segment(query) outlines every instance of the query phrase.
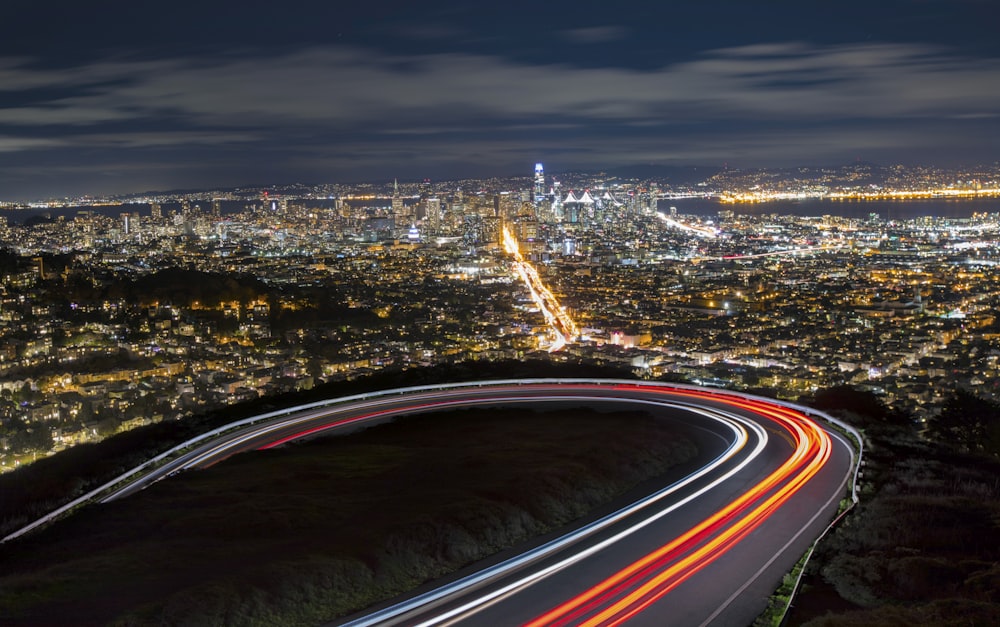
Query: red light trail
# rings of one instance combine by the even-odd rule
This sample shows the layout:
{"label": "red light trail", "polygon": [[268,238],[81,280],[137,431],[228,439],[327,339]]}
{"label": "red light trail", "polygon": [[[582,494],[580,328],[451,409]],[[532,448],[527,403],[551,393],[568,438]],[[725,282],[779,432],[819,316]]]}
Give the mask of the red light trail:
{"label": "red light trail", "polygon": [[[830,437],[821,427],[801,413],[776,404],[719,393],[658,386],[621,384],[614,387],[616,391],[649,393],[712,403],[751,413],[780,428],[794,446],[793,451],[777,469],[716,512],[666,544],[659,547],[593,586],[526,623],[526,627],[563,627],[568,625],[601,626],[622,624],[645,610],[720,557],[760,526],[810,480],[824,465],[830,456],[832,445]],[[258,448],[265,449],[349,423],[443,406],[465,404],[477,401],[464,398],[456,400],[432,402],[372,412],[315,426],[277,439]],[[505,400],[492,398],[492,403]]]}
{"label": "red light trail", "polygon": [[618,625],[644,610],[720,556],[730,547],[749,534],[816,474],[830,456],[831,440],[824,430],[800,413],[776,405],[742,399],[722,399],[713,394],[675,390],[671,393],[707,398],[768,417],[788,430],[797,445],[793,455],[775,471],[737,499],[675,540],[652,552],[603,581],[528,623],[526,627],[554,627],[572,624],[581,626]]}

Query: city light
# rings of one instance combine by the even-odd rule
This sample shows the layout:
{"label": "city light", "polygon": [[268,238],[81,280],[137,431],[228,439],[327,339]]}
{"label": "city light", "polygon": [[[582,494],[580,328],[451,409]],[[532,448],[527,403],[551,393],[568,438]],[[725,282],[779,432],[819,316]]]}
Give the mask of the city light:
{"label": "city light", "polygon": [[693,225],[684,223],[669,217],[662,212],[657,211],[656,215],[660,220],[670,226],[693,234],[699,237],[706,238],[714,238],[718,236],[718,230],[706,227]]}
{"label": "city light", "polygon": [[[62,208],[46,207],[54,218],[26,221],[31,206],[7,207],[0,235],[15,258],[0,277],[0,369],[9,374],[0,403],[14,434],[0,451],[0,470],[127,429],[383,369],[423,367],[465,360],[542,359],[599,363],[721,387],[765,386],[794,397],[837,384],[873,385],[893,405],[926,419],[944,398],[926,391],[959,382],[979,389],[1000,371],[995,355],[995,312],[1000,304],[1000,206],[986,194],[1000,187],[1000,166],[961,171],[893,166],[875,174],[868,165],[817,170],[717,172],[694,187],[586,174],[553,177],[537,166],[532,177],[329,185],[147,194],[120,202],[95,197]],[[812,194],[821,188],[830,195],[884,194],[893,200],[809,200],[744,209],[720,200],[728,194]],[[926,215],[934,201],[904,199],[911,190],[977,189],[977,199],[946,198],[947,215]]]}
{"label": "city light", "polygon": [[580,334],[578,327],[552,293],[544,284],[535,268],[523,257],[516,239],[505,224],[502,230],[504,250],[513,257],[513,267],[528,289],[532,299],[536,304],[550,327],[555,339],[549,348],[549,352],[556,352],[575,340]]}

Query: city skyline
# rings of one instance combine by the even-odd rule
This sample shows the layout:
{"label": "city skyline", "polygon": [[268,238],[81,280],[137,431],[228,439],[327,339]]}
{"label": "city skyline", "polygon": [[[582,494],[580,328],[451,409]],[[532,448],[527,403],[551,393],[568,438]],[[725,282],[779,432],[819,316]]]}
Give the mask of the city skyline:
{"label": "city skyline", "polygon": [[[929,165],[911,166],[856,161],[848,164],[776,168],[756,167],[744,168],[684,166],[639,166],[581,171],[555,171],[536,161],[530,174],[494,173],[472,178],[413,179],[383,178],[365,181],[329,182],[254,183],[236,186],[215,185],[184,189],[148,189],[126,194],[100,193],[69,197],[50,197],[19,201],[0,198],[0,215],[18,222],[36,216],[66,215],[91,207],[101,212],[148,210],[151,203],[209,203],[215,212],[224,205],[230,212],[257,202],[271,205],[305,199],[315,202],[340,200],[367,201],[378,199],[392,203],[393,213],[398,213],[405,198],[423,199],[430,195],[449,195],[457,191],[479,194],[500,191],[522,195],[536,203],[593,190],[647,188],[664,200],[698,203],[686,208],[691,213],[712,215],[723,205],[753,205],[778,211],[801,215],[821,215],[832,211],[819,205],[828,201],[895,204],[908,201],[984,200],[1000,196],[1000,162],[951,168]],[[919,215],[946,217],[955,215],[954,210],[931,204],[920,207]],[[842,208],[832,212],[847,218],[866,208],[860,204],[845,214]],[[987,205],[972,210],[989,210]]]}
{"label": "city skyline", "polygon": [[17,200],[168,189],[275,183],[464,177],[518,173],[537,161],[562,164],[565,170],[645,164],[749,167],[829,164],[856,161],[963,164],[995,161],[1000,48],[990,28],[996,11],[986,2],[899,2],[870,6],[848,1],[832,13],[791,3],[714,2],[682,7],[616,6],[613,12],[597,5],[509,3],[502,9],[446,3],[365,7],[262,6],[175,8],[161,14],[114,1],[95,8],[57,2],[42,9],[15,2],[0,9],[0,16],[21,26],[0,45],[5,106],[0,111],[0,198]]}
{"label": "city skyline", "polygon": [[[400,370],[467,361],[536,358],[556,352],[555,360],[628,366],[645,377],[682,376],[702,385],[765,386],[790,396],[848,383],[879,388],[892,405],[924,418],[943,402],[941,388],[984,385],[980,375],[997,369],[992,350],[996,285],[999,168],[970,173],[898,168],[876,172],[868,165],[818,170],[719,172],[694,193],[639,179],[618,181],[603,175],[566,177],[559,185],[538,161],[520,177],[454,182],[246,189],[230,194],[198,193],[105,202],[0,222],[0,298],[0,409],[7,430],[0,471],[47,452],[137,426],[383,370]],[[780,202],[741,199],[794,197],[823,192],[838,200],[825,200],[822,215],[779,215]],[[949,206],[946,215],[926,215],[922,208],[938,199]],[[979,347],[974,360],[961,357],[972,341]],[[863,200],[869,192],[898,200]],[[878,204],[893,205],[891,220]]]}

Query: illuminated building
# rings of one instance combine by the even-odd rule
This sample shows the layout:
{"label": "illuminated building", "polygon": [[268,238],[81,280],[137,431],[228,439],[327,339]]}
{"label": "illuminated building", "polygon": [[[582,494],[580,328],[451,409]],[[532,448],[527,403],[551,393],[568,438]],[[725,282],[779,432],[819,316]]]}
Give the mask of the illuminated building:
{"label": "illuminated building", "polygon": [[483,220],[479,215],[473,214],[468,214],[463,217],[463,243],[468,247],[475,247],[484,241],[484,225]]}
{"label": "illuminated building", "polygon": [[138,213],[125,212],[121,214],[122,224],[122,237],[128,239],[138,239],[140,236],[140,219]]}
{"label": "illuminated building", "polygon": [[440,233],[441,227],[441,202],[439,198],[433,197],[425,200],[424,204],[425,214],[424,220],[427,227],[427,232],[432,235],[436,235]]}
{"label": "illuminated building", "polygon": [[399,193],[398,180],[394,179],[393,192],[391,203],[391,217],[396,218],[402,215],[403,209],[403,202]]}

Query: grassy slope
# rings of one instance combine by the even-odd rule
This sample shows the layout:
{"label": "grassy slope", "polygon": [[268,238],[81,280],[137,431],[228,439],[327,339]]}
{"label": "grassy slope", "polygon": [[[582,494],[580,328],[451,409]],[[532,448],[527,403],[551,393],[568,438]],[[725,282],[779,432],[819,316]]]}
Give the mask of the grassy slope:
{"label": "grassy slope", "polygon": [[540,412],[495,409],[416,416],[350,435],[327,438],[234,458],[209,470],[182,475],[112,506],[94,507],[0,552],[0,612],[5,624],[98,624],[117,619],[126,624],[314,624],[385,598],[566,523],[607,502],[644,479],[663,474],[696,455],[693,444],[664,423],[642,413],[603,414],[582,408]]}
{"label": "grassy slope", "polygon": [[357,380],[328,383],[308,391],[260,399],[186,418],[138,428],[97,443],[79,445],[9,472],[0,474],[0,536],[4,536],[179,443],[216,427],[253,415],[281,408],[348,395],[397,387],[498,378],[541,377],[594,377],[631,378],[631,372],[606,367],[527,360],[529,361],[464,362],[400,371],[383,371]]}
{"label": "grassy slope", "polygon": [[881,625],[1000,625],[1000,490],[1000,466],[993,460],[948,451],[944,446],[918,439],[909,428],[895,426],[870,429],[868,461],[861,504],[835,532],[818,546],[803,593],[797,599],[788,624],[830,627]]}

